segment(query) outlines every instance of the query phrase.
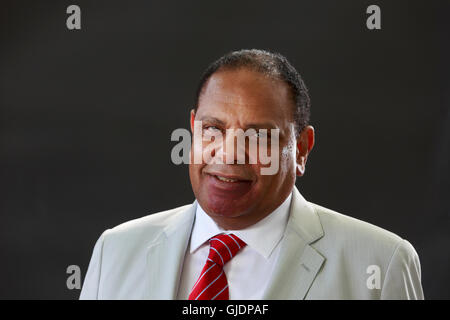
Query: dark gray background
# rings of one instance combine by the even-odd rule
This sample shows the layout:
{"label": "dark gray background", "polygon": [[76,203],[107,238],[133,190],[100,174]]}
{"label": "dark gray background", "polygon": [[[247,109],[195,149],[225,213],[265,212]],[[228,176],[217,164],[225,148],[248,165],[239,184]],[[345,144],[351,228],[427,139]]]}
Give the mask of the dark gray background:
{"label": "dark gray background", "polygon": [[[425,298],[450,298],[449,144],[449,48],[448,1],[151,1],[56,1],[1,1],[0,84],[1,155],[0,162],[1,213],[0,228],[0,298],[78,298],[79,291],[66,289],[66,267],[72,264],[79,265],[84,276],[96,240],[103,230],[128,220],[194,201],[186,165],[176,166],[171,163],[170,152],[175,143],[170,141],[170,132],[179,127],[188,128],[189,113],[198,79],[208,63],[229,51],[244,48],[259,48],[282,52],[304,77],[312,98],[312,121],[317,133],[317,142],[308,163],[306,176],[297,181],[297,186],[308,200],[388,229],[409,240],[415,247],[421,259]],[[66,27],[66,7],[77,3],[82,9],[82,31],[69,31]],[[382,31],[369,31],[366,27],[366,7],[371,4],[380,5],[382,12]]]}

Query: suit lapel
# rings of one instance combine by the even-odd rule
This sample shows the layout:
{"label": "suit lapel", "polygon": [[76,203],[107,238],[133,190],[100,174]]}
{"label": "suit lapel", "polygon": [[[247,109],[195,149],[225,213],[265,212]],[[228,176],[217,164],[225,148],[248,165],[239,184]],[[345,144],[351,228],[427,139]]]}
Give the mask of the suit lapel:
{"label": "suit lapel", "polygon": [[196,200],[192,205],[172,218],[173,219],[164,230],[149,246],[147,252],[147,258],[148,283],[146,287],[148,291],[144,294],[146,299],[176,299],[179,284],[181,275],[181,271],[190,237],[196,210]]}
{"label": "suit lapel", "polygon": [[323,230],[319,218],[313,209],[301,195],[295,186],[294,187],[289,219],[284,236],[280,244],[281,246],[278,259],[275,266],[273,275],[263,296],[263,299],[304,299],[316,276],[325,260],[325,258],[313,248],[310,244],[323,236]]}
{"label": "suit lapel", "polygon": [[[294,187],[289,219],[282,241],[278,259],[274,269],[274,273],[263,295],[263,299],[304,299],[316,276],[325,260],[323,256],[314,249],[310,244],[319,239],[323,236],[323,230],[319,218],[313,209],[301,195],[298,190]],[[145,298],[150,299],[176,299],[181,275],[182,268],[194,221],[197,202],[195,201],[191,206],[174,216],[172,220],[160,235],[149,244],[147,252],[148,283]]]}

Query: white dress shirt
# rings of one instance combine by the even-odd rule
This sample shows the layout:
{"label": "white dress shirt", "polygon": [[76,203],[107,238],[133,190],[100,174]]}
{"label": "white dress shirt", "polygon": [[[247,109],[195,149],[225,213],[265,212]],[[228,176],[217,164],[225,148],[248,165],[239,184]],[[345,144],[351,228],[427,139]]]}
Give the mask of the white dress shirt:
{"label": "white dress shirt", "polygon": [[220,233],[233,233],[247,244],[244,248],[239,251],[230,261],[225,264],[224,269],[228,282],[230,300],[261,299],[272,273],[280,248],[279,243],[283,236],[288,220],[292,195],[291,193],[279,207],[266,217],[248,228],[234,231],[230,230],[225,231],[216,224],[213,219],[209,217],[197,202],[197,208],[189,245],[185,257],[177,299],[188,299],[191,290],[200,275],[208,256],[210,249],[208,239]]}

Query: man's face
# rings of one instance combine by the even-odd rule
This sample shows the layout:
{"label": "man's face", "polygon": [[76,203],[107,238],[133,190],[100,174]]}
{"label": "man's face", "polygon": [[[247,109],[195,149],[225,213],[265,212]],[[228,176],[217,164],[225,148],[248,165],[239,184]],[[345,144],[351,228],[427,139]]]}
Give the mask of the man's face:
{"label": "man's face", "polygon": [[[240,229],[257,222],[278,207],[293,189],[296,176],[296,140],[293,119],[293,102],[287,85],[281,81],[269,78],[259,73],[243,68],[244,69],[219,71],[213,74],[206,84],[200,98],[196,113],[191,112],[191,130],[194,131],[194,121],[202,121],[202,134],[221,131],[225,147],[220,151],[224,164],[208,164],[204,161],[200,164],[190,164],[189,170],[192,187],[197,200],[203,209],[224,229]],[[279,170],[273,175],[261,175],[261,167],[269,167],[258,160],[256,164],[249,164],[248,151],[246,146],[246,164],[227,164],[225,157],[227,153],[225,142],[227,138],[226,129],[238,129],[247,130],[248,128],[261,129],[279,129],[279,147],[277,151],[279,159]],[[199,151],[192,147],[190,156]],[[232,159],[237,159],[235,146]],[[203,151],[208,143],[203,142]],[[234,179],[226,181],[222,178]]]}

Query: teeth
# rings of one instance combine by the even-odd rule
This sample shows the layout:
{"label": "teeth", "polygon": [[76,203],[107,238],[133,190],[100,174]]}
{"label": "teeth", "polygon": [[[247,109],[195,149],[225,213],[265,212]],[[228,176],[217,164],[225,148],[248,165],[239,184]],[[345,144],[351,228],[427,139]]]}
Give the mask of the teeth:
{"label": "teeth", "polygon": [[219,176],[216,175],[217,178],[222,181],[227,182],[235,182],[238,180],[236,179],[231,179]]}

